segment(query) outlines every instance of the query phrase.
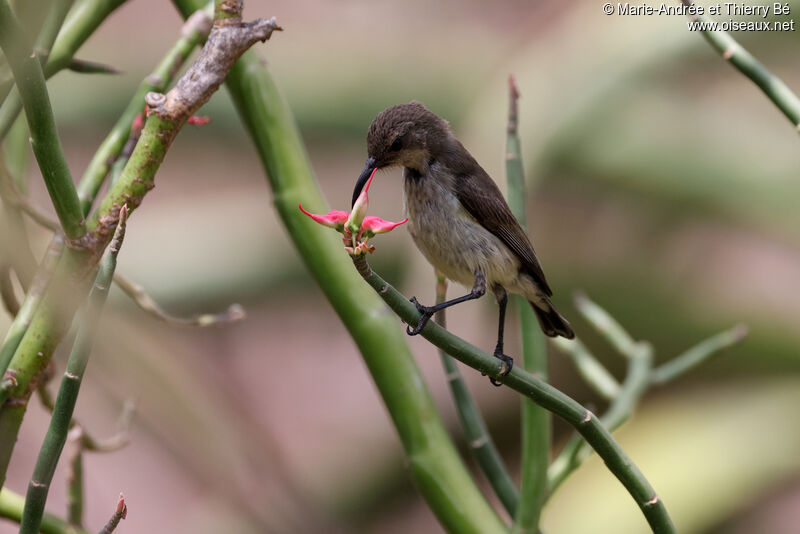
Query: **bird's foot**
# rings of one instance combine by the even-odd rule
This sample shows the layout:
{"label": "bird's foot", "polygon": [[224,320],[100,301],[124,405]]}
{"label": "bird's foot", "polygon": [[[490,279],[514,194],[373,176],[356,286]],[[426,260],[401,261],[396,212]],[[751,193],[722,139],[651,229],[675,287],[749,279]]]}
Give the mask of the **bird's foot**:
{"label": "bird's foot", "polygon": [[[498,350],[492,355],[497,358],[503,362],[505,369],[501,372],[500,376],[507,376],[511,371],[513,367],[513,358],[504,354]],[[498,387],[503,385],[490,376],[490,381],[494,386]]]}
{"label": "bird's foot", "polygon": [[418,335],[423,329],[435,312],[434,308],[423,306],[417,301],[416,297],[412,297],[409,301],[413,303],[420,314],[420,317],[417,325],[412,329],[410,325],[407,326],[407,334],[411,336]]}

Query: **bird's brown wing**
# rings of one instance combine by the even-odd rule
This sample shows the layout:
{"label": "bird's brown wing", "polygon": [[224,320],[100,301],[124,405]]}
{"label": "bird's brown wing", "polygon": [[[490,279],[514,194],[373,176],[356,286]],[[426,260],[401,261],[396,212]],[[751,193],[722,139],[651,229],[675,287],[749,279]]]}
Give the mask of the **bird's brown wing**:
{"label": "bird's brown wing", "polygon": [[505,201],[501,192],[494,182],[483,169],[476,165],[469,173],[459,175],[456,181],[456,196],[469,214],[513,251],[519,258],[522,264],[522,268],[530,274],[548,296],[552,296],[552,291],[549,286],[531,243]]}

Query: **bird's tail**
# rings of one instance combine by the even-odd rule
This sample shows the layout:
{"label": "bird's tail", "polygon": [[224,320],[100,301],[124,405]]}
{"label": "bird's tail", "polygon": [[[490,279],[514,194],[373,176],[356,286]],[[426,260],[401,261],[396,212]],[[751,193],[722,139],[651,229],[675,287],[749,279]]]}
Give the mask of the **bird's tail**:
{"label": "bird's tail", "polygon": [[552,304],[548,301],[548,309],[542,309],[532,302],[529,302],[533,309],[540,325],[544,333],[550,337],[556,337],[561,336],[568,339],[573,339],[575,334],[567,320],[559,314]]}

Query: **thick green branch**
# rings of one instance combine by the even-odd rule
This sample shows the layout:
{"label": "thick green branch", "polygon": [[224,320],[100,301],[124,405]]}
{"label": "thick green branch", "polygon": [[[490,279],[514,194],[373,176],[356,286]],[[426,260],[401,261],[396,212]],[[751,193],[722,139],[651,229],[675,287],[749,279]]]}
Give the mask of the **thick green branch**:
{"label": "thick green branch", "polygon": [[30,131],[33,151],[38,163],[57,215],[66,235],[71,241],[83,236],[86,231],[75,187],[60,143],[40,62],[28,44],[24,31],[17,20],[7,0],[0,0],[0,44],[7,57],[21,95]]}
{"label": "thick green branch", "polygon": [[[433,323],[428,323],[421,333],[425,338],[463,363],[489,376],[526,396],[544,408],[561,417],[578,431],[604,461],[611,472],[617,477],[639,506],[654,533],[674,533],[675,529],[663,503],[643,475],[595,415],[566,395],[540,379],[515,366],[507,376],[501,375],[503,365],[498,360]],[[358,256],[353,260],[358,271],[366,281],[401,319],[408,324],[417,324],[420,315],[414,305],[394,288],[371,270],[364,256]]]}
{"label": "thick green branch", "polygon": [[211,17],[201,9],[190,17],[183,26],[181,38],[173,46],[150,75],[142,81],[128,105],[93,157],[77,188],[83,212],[87,213],[114,161],[123,148],[129,137],[132,123],[135,117],[144,110],[146,94],[152,91],[164,93],[175,74],[198,43],[206,38],[211,28]]}

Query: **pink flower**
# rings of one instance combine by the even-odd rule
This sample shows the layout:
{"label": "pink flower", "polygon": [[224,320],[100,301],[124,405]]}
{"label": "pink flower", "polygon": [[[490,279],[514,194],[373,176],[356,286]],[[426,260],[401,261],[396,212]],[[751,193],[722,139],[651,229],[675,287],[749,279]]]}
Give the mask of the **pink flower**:
{"label": "pink flower", "polygon": [[342,232],[349,216],[347,212],[336,210],[331,211],[326,215],[313,214],[303,209],[301,204],[298,204],[299,209],[319,224],[336,229],[338,231]]}
{"label": "pink flower", "polygon": [[375,216],[366,216],[369,201],[368,196],[368,190],[375,173],[374,171],[354,204],[353,209],[349,214],[344,211],[334,210],[325,215],[313,214],[303,209],[301,205],[298,205],[299,209],[319,224],[333,228],[343,234],[343,242],[348,253],[355,256],[374,252],[374,247],[367,244],[368,240],[377,234],[386,233],[405,223],[408,219],[398,222],[387,221]]}
{"label": "pink flower", "polygon": [[407,218],[399,222],[386,221],[378,217],[372,216],[366,216],[361,225],[361,234],[362,234],[368,237],[372,237],[377,234],[386,233],[407,222]]}

